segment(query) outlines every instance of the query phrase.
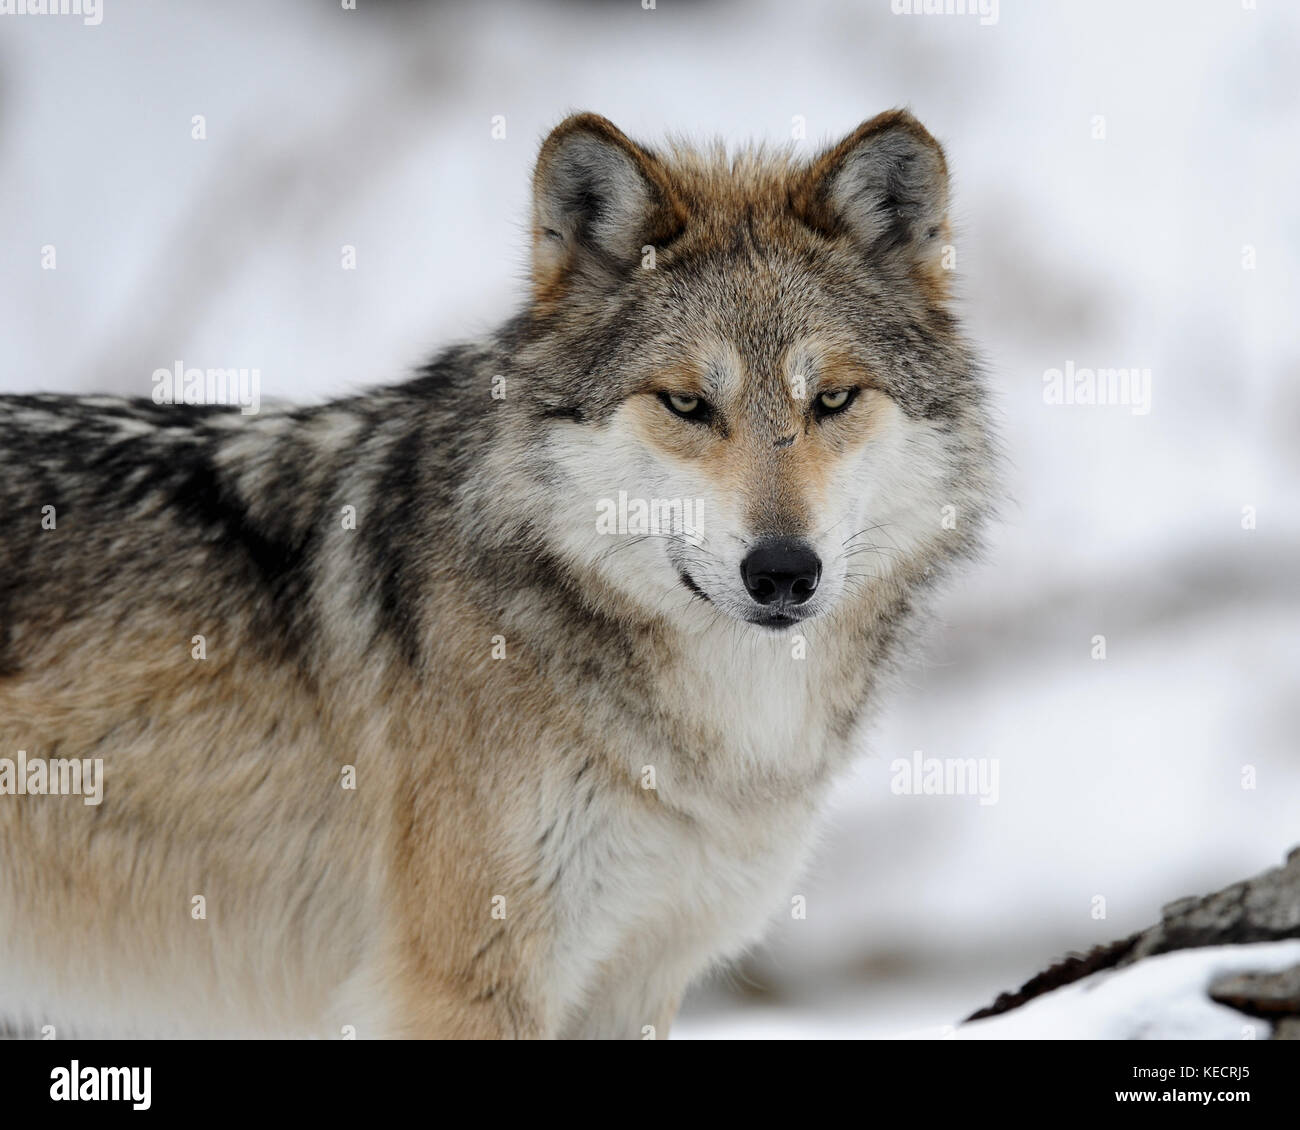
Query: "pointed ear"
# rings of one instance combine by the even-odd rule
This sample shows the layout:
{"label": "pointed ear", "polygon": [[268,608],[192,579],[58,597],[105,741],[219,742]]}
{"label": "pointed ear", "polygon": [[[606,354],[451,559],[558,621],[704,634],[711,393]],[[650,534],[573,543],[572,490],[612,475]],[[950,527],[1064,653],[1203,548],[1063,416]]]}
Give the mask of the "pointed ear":
{"label": "pointed ear", "polygon": [[587,113],[570,116],[549,135],[541,148],[533,180],[533,284],[538,301],[554,296],[573,275],[605,285],[640,265],[643,246],[664,243],[680,230],[685,220],[685,210],[675,195],[665,169],[651,153],[634,143],[605,118]]}
{"label": "pointed ear", "polygon": [[837,145],[816,159],[791,193],[791,203],[807,224],[830,236],[847,232],[872,258],[896,257],[939,284],[947,282],[940,263],[940,249],[947,240],[948,174],[942,149],[921,123],[905,110],[892,110],[867,121]]}

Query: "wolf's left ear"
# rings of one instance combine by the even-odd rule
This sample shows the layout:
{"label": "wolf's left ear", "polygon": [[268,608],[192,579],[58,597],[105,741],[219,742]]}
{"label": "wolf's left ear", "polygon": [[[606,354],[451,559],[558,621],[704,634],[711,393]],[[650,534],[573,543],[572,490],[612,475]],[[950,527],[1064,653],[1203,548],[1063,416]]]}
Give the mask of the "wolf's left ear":
{"label": "wolf's left ear", "polygon": [[555,296],[561,284],[575,274],[600,286],[640,266],[643,246],[660,244],[680,230],[686,215],[659,161],[600,115],[585,113],[569,117],[549,135],[541,148],[533,180],[533,283],[539,301]]}
{"label": "wolf's left ear", "polygon": [[947,239],[948,179],[946,162],[941,147],[918,120],[904,109],[885,112],[859,126],[851,135],[816,159],[791,192],[791,204],[804,221],[828,235],[847,233],[872,257],[897,256],[935,281],[942,283],[941,248]]}

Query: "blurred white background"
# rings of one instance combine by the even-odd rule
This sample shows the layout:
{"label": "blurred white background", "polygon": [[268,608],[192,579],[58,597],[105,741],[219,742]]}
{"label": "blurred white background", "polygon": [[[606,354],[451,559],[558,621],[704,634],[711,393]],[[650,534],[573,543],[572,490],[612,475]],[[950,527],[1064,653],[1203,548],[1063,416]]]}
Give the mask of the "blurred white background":
{"label": "blurred white background", "polygon": [[[676,1036],[892,1035],[949,1024],[1062,955],[1148,925],[1171,898],[1212,889],[1276,863],[1300,837],[1300,382],[1300,5],[1236,0],[1002,2],[993,25],[974,15],[894,15],[889,0],[788,4],[626,0],[426,5],[379,0],[211,4],[107,0],[99,27],[72,16],[0,16],[0,335],[5,351],[0,390],[108,391],[148,396],[156,367],[258,367],[264,395],[312,400],[399,378],[441,345],[487,331],[519,303],[525,263],[529,176],[538,141],[567,111],[590,108],[651,143],[666,133],[785,142],[802,116],[809,153],[885,107],[908,105],[945,144],[955,177],[958,261],[967,326],[988,359],[1008,455],[1010,500],[987,562],[949,590],[928,651],[877,727],[856,773],[839,787],[800,921],[778,908],[769,945],[689,999]],[[999,759],[1000,800],[891,795],[890,761],[913,754]],[[1043,373],[1066,365],[1151,369],[1151,410],[1044,404]],[[356,247],[357,270],[341,270],[342,246]],[[193,116],[205,116],[207,140],[192,139]],[[44,246],[56,248],[57,270],[41,269]],[[505,115],[506,139],[492,139],[493,116]],[[1094,635],[1105,635],[1107,658],[1092,659]]]}

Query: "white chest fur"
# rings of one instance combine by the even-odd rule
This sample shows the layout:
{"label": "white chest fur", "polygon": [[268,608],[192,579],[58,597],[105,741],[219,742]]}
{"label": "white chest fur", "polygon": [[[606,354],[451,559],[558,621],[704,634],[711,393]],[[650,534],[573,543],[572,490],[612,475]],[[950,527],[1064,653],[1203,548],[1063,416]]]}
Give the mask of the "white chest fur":
{"label": "white chest fur", "polygon": [[691,677],[666,691],[715,724],[724,741],[707,752],[705,774],[675,765],[672,735],[642,753],[658,796],[653,800],[604,789],[569,812],[563,830],[547,842],[547,869],[560,876],[555,889],[555,1007],[568,1018],[570,1034],[635,1035],[655,1020],[691,979],[713,961],[733,956],[756,940],[771,917],[790,908],[797,877],[812,845],[816,809],[824,790],[825,726],[814,696],[816,667],[801,642],[790,634],[764,636],[751,631],[724,650],[714,638],[695,641],[703,653]]}

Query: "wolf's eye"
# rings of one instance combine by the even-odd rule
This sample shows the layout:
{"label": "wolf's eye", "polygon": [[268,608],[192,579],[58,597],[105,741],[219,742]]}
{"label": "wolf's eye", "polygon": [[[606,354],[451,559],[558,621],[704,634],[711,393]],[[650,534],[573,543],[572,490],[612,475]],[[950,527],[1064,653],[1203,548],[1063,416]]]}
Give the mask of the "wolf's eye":
{"label": "wolf's eye", "polygon": [[683,418],[699,422],[706,422],[710,419],[712,412],[711,405],[696,396],[668,393],[660,393],[661,400],[673,413]]}
{"label": "wolf's eye", "polygon": [[818,397],[816,403],[817,416],[822,417],[837,414],[844,411],[855,397],[858,390],[854,388],[850,388],[821,393]]}

